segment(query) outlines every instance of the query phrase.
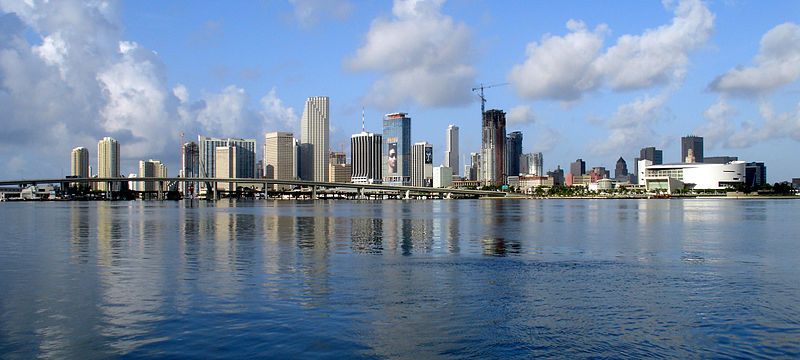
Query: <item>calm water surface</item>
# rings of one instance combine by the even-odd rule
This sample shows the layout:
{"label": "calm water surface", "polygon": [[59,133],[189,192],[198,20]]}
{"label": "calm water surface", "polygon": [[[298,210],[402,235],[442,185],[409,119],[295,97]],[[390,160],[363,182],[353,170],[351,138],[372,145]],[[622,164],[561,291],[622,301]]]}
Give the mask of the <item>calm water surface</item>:
{"label": "calm water surface", "polygon": [[800,200],[531,200],[371,201],[292,201],[186,202],[69,202],[0,203],[0,358],[144,358],[148,357],[375,358],[528,358],[536,356],[573,357],[674,358],[740,357],[755,358],[800,357]]}

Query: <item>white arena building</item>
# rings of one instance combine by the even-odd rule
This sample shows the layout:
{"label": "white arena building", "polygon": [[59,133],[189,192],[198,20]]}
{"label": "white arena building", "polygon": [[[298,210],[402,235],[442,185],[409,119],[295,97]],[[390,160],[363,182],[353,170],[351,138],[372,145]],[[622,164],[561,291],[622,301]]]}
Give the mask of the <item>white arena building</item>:
{"label": "white arena building", "polygon": [[684,189],[691,190],[721,190],[745,183],[745,161],[735,161],[723,164],[688,163],[653,165],[649,160],[641,160],[639,163],[640,179],[643,179],[648,191],[661,190],[671,193]]}

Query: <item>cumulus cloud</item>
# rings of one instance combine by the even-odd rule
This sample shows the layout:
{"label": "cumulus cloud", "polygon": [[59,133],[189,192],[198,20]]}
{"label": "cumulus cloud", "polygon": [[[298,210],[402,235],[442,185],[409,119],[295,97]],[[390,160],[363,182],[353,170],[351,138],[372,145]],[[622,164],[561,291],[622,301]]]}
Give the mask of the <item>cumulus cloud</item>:
{"label": "cumulus cloud", "polygon": [[350,1],[311,0],[289,0],[290,4],[294,7],[294,17],[299,24],[303,27],[308,28],[315,26],[321,19],[333,16],[340,19],[346,19],[352,11],[354,6]]}
{"label": "cumulus cloud", "polygon": [[754,65],[749,67],[740,67],[733,69],[718,77],[708,87],[715,91],[728,94],[746,96],[754,96],[768,93],[783,86],[796,81],[800,78],[800,26],[794,23],[783,23],[766,32],[761,39],[759,51],[754,60]]}
{"label": "cumulus cloud", "polygon": [[647,143],[651,143],[660,136],[653,129],[654,125],[670,118],[671,114],[665,106],[671,92],[666,91],[656,96],[645,96],[638,98],[631,102],[619,106],[616,112],[606,124],[610,132],[607,139],[594,142],[589,146],[592,151],[605,155],[614,155],[634,151]]}
{"label": "cumulus cloud", "polygon": [[[104,136],[114,136],[122,145],[123,171],[135,171],[135,161],[147,158],[157,158],[173,164],[177,162],[178,134],[182,131],[202,133],[214,136],[256,136],[268,122],[261,109],[247,109],[247,95],[244,90],[234,86],[226,88],[220,94],[206,94],[193,104],[185,85],[168,86],[165,65],[156,53],[122,37],[118,10],[115,2],[65,0],[44,2],[0,0],[0,110],[0,178],[19,177],[22,165],[28,169],[27,176],[44,176],[65,175],[63,169],[69,170],[69,150],[75,146],[89,147],[93,165],[96,160],[95,143]],[[291,114],[280,102],[273,100],[271,113],[277,113],[282,108]],[[265,98],[276,97],[274,90]]]}
{"label": "cumulus cloud", "polygon": [[527,105],[519,105],[511,108],[506,118],[509,125],[516,125],[531,124],[535,122],[536,118],[534,113],[531,107]]}
{"label": "cumulus cloud", "polygon": [[380,18],[373,21],[362,46],[357,50],[355,55],[345,61],[345,67],[355,71],[375,71],[383,75],[374,83],[366,97],[366,102],[382,108],[392,108],[410,100],[427,107],[460,105],[468,103],[472,100],[470,88],[475,82],[475,69],[467,62],[471,54],[471,33],[465,24],[455,22],[451,17],[441,14],[440,9],[444,1],[395,0],[393,8],[393,19]]}
{"label": "cumulus cloud", "polygon": [[706,144],[710,147],[723,146],[727,146],[728,140],[734,131],[734,128],[731,119],[737,115],[737,110],[723,98],[721,98],[704,111],[703,115],[706,119],[707,123],[695,129],[694,133],[703,135]]}
{"label": "cumulus cloud", "polygon": [[797,104],[796,108],[792,111],[781,113],[776,113],[771,104],[766,101],[762,101],[759,105],[759,112],[764,121],[761,125],[754,122],[748,121],[743,122],[740,128],[735,131],[728,139],[726,145],[733,148],[746,148],[763,141],[785,138],[800,141],[800,103]]}
{"label": "cumulus cloud", "polygon": [[561,36],[545,35],[539,43],[535,42],[527,45],[525,63],[514,66],[508,76],[509,81],[514,85],[519,95],[527,98],[572,101],[578,100],[586,93],[605,86],[618,91],[643,89],[682,80],[685,75],[689,54],[707,42],[712,32],[714,16],[700,0],[682,0],[673,8],[674,16],[670,24],[647,30],[639,35],[624,35],[619,37],[614,45],[601,53],[605,34],[609,31],[603,23],[591,31],[581,21],[571,20],[567,23],[568,34]]}

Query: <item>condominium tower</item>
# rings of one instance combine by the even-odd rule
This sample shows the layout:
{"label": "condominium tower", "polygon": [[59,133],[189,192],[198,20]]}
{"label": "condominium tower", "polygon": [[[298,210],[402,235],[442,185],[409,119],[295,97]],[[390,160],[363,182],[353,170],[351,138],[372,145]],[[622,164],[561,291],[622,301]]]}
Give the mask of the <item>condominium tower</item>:
{"label": "condominium tower", "polygon": [[522,147],[523,135],[519,130],[509,133],[506,140],[507,142],[506,153],[507,151],[506,162],[506,171],[508,176],[516,176],[520,174],[520,157],[522,154]]}
{"label": "condominium tower", "polygon": [[[120,177],[120,145],[116,140],[110,137],[105,137],[98,142],[98,167],[97,169],[99,178],[116,178]],[[104,191],[109,190],[106,182],[100,182],[97,186],[98,190]]]}
{"label": "condominium tower", "polygon": [[310,144],[311,159],[313,163],[311,167],[312,177],[310,180],[323,182],[328,181],[329,155],[329,98],[325,96],[318,96],[314,97],[310,97],[306,100],[301,120],[301,144]]}
{"label": "condominium tower", "polygon": [[296,157],[297,153],[296,148],[296,141],[292,132],[272,132],[265,134],[263,149],[263,153],[264,175],[266,179],[291,180],[295,179],[297,175]]}
{"label": "condominium tower", "polygon": [[411,157],[411,186],[426,187],[431,187],[433,179],[433,149],[432,145],[426,142],[420,142],[413,145]]}
{"label": "condominium tower", "polygon": [[454,175],[458,175],[460,171],[459,166],[459,127],[452,124],[448,126],[446,133],[445,154],[443,165],[451,169]]}
{"label": "condominium tower", "polygon": [[483,113],[482,126],[481,160],[478,180],[488,184],[501,185],[505,183],[505,177],[507,174],[505,166],[506,161],[506,123],[505,112],[500,110],[492,109]]}
{"label": "condominium tower", "polygon": [[90,176],[89,171],[89,154],[87,149],[83,147],[77,147],[72,150],[71,155],[71,170],[70,175],[82,178],[87,178]]}

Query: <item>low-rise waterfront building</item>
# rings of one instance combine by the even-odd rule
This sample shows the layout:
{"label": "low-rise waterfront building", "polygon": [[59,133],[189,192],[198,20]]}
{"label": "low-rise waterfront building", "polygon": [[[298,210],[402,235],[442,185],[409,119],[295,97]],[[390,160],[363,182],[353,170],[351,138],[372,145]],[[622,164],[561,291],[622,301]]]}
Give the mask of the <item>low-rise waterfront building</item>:
{"label": "low-rise waterfront building", "polygon": [[725,164],[687,163],[655,165],[647,164],[648,160],[641,160],[639,166],[642,173],[644,182],[648,191],[663,191],[669,193],[674,193],[680,190],[722,190],[745,183],[745,161],[735,161]]}

